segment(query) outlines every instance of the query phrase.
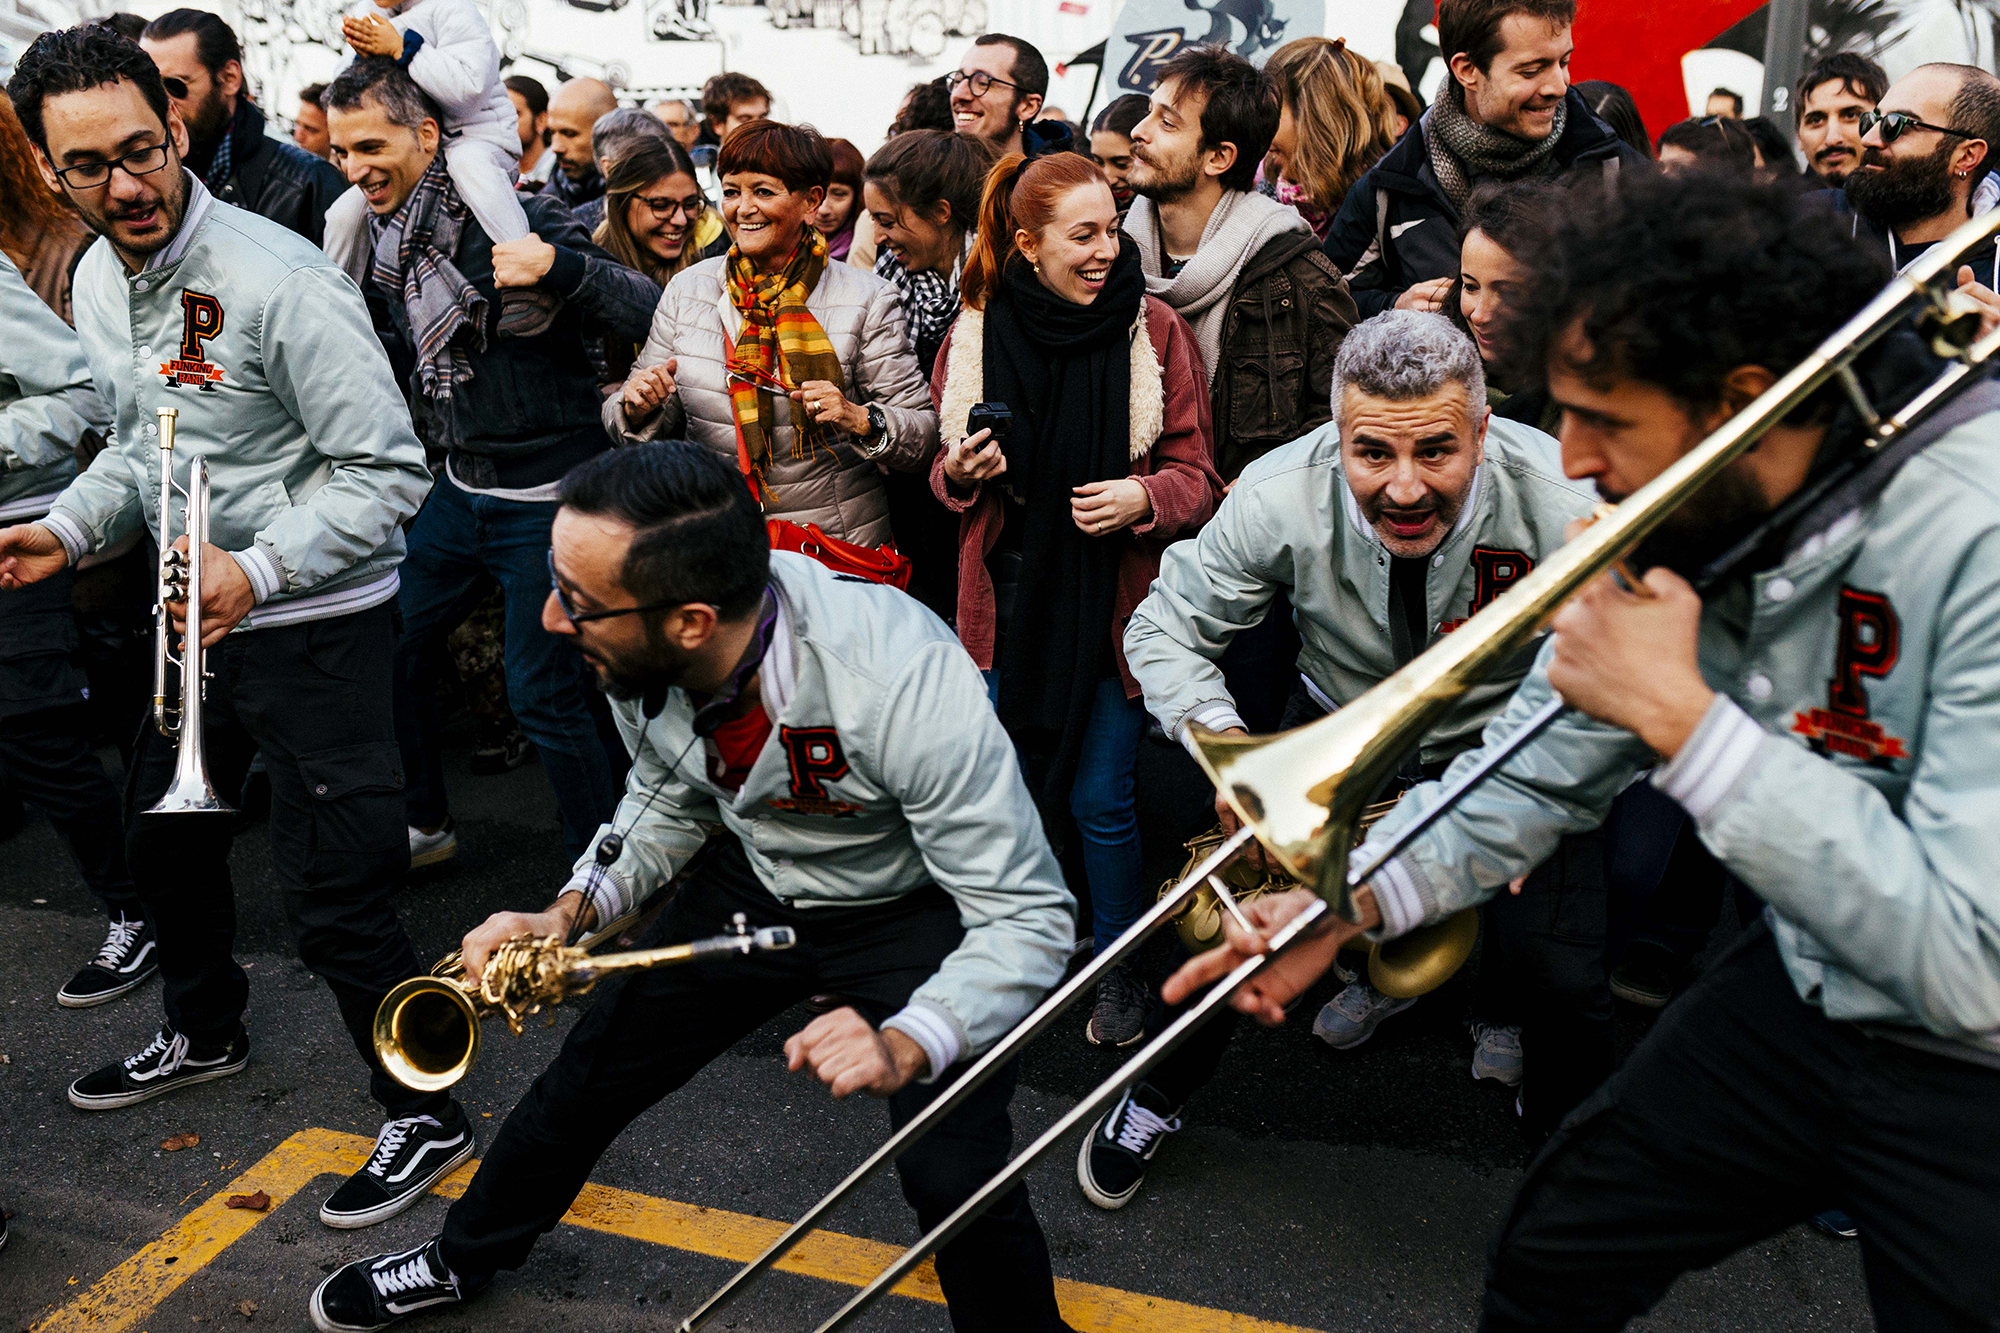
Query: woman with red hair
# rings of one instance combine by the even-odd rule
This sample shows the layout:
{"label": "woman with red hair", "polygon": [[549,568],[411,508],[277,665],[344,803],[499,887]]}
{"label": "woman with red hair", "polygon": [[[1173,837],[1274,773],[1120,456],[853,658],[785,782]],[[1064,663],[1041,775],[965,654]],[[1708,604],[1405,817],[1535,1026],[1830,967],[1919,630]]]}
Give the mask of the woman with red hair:
{"label": "woman with red hair", "polygon": [[[1147,295],[1137,251],[1122,242],[1113,190],[1101,169],[1080,154],[1054,154],[1032,161],[1009,154],[989,174],[962,286],[965,307],[939,353],[931,384],[946,442],[931,470],[934,493],[960,517],[958,633],[987,678],[998,713],[1021,751],[1048,824],[1065,802],[1080,831],[1096,941],[1106,947],[1140,916],[1144,895],[1133,787],[1145,713],[1120,643],[1123,626],[1152,583],[1165,545],[1198,529],[1219,503],[1203,357],[1187,324],[1166,303]],[[1121,968],[1103,982],[1085,1037],[1096,1045],[1125,1046],[1142,1037],[1148,991],[1136,974]],[[1004,406],[1010,423],[1004,433],[971,426],[974,407]]]}

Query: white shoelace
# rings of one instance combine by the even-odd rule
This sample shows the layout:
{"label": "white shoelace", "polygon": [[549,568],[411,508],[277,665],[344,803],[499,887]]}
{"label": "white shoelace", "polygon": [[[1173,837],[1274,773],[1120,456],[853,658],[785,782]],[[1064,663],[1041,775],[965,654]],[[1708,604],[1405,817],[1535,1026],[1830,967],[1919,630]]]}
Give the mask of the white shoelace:
{"label": "white shoelace", "polygon": [[391,1162],[403,1146],[412,1130],[421,1123],[441,1128],[441,1123],[431,1116],[423,1115],[392,1120],[384,1124],[379,1134],[366,1170],[377,1177],[384,1176]]}
{"label": "white shoelace", "polygon": [[420,1248],[413,1256],[396,1267],[376,1270],[369,1274],[380,1295],[386,1296],[428,1286],[447,1285],[439,1281],[431,1271],[425,1251]]}
{"label": "white shoelace", "polygon": [[124,1067],[129,1070],[137,1068],[155,1055],[161,1056],[159,1063],[162,1072],[168,1072],[177,1067],[185,1057],[188,1047],[187,1038],[162,1028],[144,1049],[125,1060]]}
{"label": "white shoelace", "polygon": [[1123,1113],[1121,1126],[1115,1140],[1120,1147],[1143,1156],[1151,1143],[1163,1133],[1177,1132],[1181,1126],[1179,1118],[1162,1118],[1128,1097]]}
{"label": "white shoelace", "polygon": [[121,917],[110,922],[106,939],[94,961],[95,965],[114,971],[126,961],[125,956],[136,942],[144,928],[144,923],[131,921]]}

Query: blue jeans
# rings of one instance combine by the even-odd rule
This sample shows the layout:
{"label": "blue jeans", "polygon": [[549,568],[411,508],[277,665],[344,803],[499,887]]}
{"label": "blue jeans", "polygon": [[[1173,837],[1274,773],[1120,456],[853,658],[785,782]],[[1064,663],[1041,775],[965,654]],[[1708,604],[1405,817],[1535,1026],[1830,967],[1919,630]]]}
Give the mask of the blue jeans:
{"label": "blue jeans", "polygon": [[[1147,717],[1141,699],[1127,699],[1121,679],[1114,677],[1097,684],[1070,793],[1070,808],[1082,838],[1081,848],[1092,911],[1094,940],[1101,950],[1122,935],[1145,911],[1141,846],[1136,815],[1135,788],[1137,753]],[[989,700],[997,703],[997,673],[986,671]]]}
{"label": "blue jeans", "polygon": [[499,581],[505,597],[504,661],[509,704],[525,735],[534,743],[559,805],[567,850],[577,856],[615,808],[620,788],[586,701],[585,663],[571,644],[541,627],[542,608],[549,594],[547,556],[556,503],[527,503],[469,494],[441,476],[409,531],[398,600],[405,628],[396,659],[396,724],[406,772],[405,802],[409,823],[422,827],[440,826],[448,812],[439,743],[440,721],[426,671],[444,637],[483,596],[482,572]]}

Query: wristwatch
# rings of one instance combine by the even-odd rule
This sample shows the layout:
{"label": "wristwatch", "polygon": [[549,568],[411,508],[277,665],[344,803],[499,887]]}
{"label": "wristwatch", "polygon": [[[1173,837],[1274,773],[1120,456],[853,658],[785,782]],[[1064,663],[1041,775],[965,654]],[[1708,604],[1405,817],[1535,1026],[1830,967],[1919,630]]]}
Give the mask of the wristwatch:
{"label": "wristwatch", "polygon": [[880,404],[870,403],[866,408],[869,424],[864,440],[870,442],[878,441],[886,435],[887,427],[886,414]]}

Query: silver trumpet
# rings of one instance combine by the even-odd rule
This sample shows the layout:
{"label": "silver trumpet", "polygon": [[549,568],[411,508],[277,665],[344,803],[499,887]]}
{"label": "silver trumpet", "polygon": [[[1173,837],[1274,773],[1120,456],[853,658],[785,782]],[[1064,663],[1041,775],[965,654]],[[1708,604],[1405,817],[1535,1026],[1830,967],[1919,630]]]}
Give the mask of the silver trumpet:
{"label": "silver trumpet", "polygon": [[[218,796],[209,780],[204,751],[202,707],[206,676],[202,636],[201,603],[203,580],[203,549],[208,537],[209,482],[205,459],[194,458],[186,487],[176,484],[173,475],[176,408],[159,408],[158,427],[160,456],[159,531],[160,564],[154,616],[156,622],[153,723],[162,735],[177,742],[176,769],[170,786],[146,814],[233,813],[233,808]],[[185,500],[183,528],[189,545],[185,553],[174,550],[171,515],[177,491]],[[186,603],[185,632],[180,653],[175,655],[169,601]],[[168,673],[170,665],[179,668],[178,700],[169,707]]]}

